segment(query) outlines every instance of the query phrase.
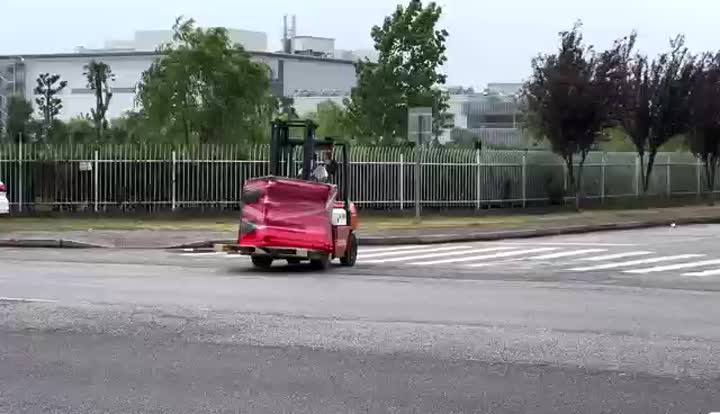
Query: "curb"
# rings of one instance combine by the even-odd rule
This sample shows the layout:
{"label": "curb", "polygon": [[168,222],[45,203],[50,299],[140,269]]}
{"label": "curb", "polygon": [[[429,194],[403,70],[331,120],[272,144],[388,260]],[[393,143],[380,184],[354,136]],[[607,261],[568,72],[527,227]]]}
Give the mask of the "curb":
{"label": "curb", "polygon": [[[412,244],[421,245],[461,242],[496,241],[510,239],[524,239],[562,235],[590,233],[594,232],[628,230],[669,226],[674,223],[679,225],[706,224],[720,223],[720,216],[705,216],[707,217],[675,218],[630,222],[597,224],[591,225],[580,225],[534,229],[466,233],[462,234],[448,234],[409,236],[360,236],[358,241],[361,246],[386,246]],[[21,248],[113,248],[109,246],[61,239],[0,239],[0,247]],[[205,240],[169,246],[154,246],[146,248],[167,250],[212,248],[217,244],[234,244],[236,240]]]}
{"label": "curb", "polygon": [[416,244],[420,245],[459,242],[488,241],[496,241],[508,239],[522,239],[572,234],[578,234],[607,231],[617,231],[669,226],[674,223],[680,225],[720,223],[720,216],[713,216],[709,217],[701,217],[652,220],[637,222],[610,223],[591,225],[581,225],[535,229],[458,234],[410,236],[383,236],[379,237],[369,236],[360,238],[360,244],[366,246],[376,246],[410,244]]}
{"label": "curb", "polygon": [[106,248],[107,246],[70,240],[58,239],[0,239],[0,247],[9,248],[74,248],[78,249],[101,248]]}

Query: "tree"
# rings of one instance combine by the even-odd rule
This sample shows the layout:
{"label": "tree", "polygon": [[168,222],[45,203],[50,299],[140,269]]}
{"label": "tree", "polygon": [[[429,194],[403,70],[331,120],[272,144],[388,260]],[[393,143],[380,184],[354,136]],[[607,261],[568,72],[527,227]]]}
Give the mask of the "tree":
{"label": "tree", "polygon": [[[534,122],[530,129],[536,131],[550,142],[553,151],[562,157],[567,167],[569,183],[574,190],[576,197],[576,208],[579,208],[583,166],[588,153],[596,142],[598,135],[610,124],[610,112],[614,97],[610,82],[620,62],[614,57],[617,51],[613,49],[597,55],[592,47],[584,45],[579,22],[571,30],[560,33],[561,43],[558,53],[538,56],[532,62],[532,75],[523,88],[523,95],[526,102],[527,109],[532,115],[528,117],[528,122]],[[574,165],[578,156],[577,180]]]}
{"label": "tree", "polygon": [[[618,85],[619,97],[615,114],[618,124],[624,129],[635,148],[640,160],[643,192],[647,192],[656,156],[660,148],[672,138],[682,133],[687,129],[689,115],[686,101],[691,87],[691,78],[693,71],[693,63],[684,44],[684,38],[680,35],[671,41],[671,50],[649,63],[647,57],[639,54],[631,56],[631,51],[636,37],[632,34],[629,41],[619,46],[624,74]],[[647,164],[644,162],[647,154]]]}
{"label": "tree", "polygon": [[48,132],[52,127],[54,118],[60,113],[62,106],[62,100],[56,96],[67,86],[67,81],[61,81],[61,75],[45,73],[39,75],[36,81],[37,85],[34,91],[35,95],[39,95],[36,102],[43,117],[43,133],[44,139],[48,139]]}
{"label": "tree", "polygon": [[352,133],[349,132],[347,114],[343,107],[334,101],[330,100],[327,100],[316,105],[318,109],[316,114],[312,115],[318,125],[317,135],[321,137],[346,137]]}
{"label": "tree", "polygon": [[6,130],[6,139],[8,142],[15,143],[21,139],[26,142],[29,140],[29,125],[31,121],[31,117],[33,112],[33,108],[31,102],[19,95],[11,95],[8,99],[7,107]]}
{"label": "tree", "polygon": [[[193,20],[178,19],[175,24],[173,42],[159,48],[162,56],[142,75],[137,98],[143,109],[145,122],[154,135],[166,139],[177,136],[182,136],[185,142],[238,142],[238,138],[247,141],[258,141],[267,137],[269,122],[277,105],[269,93],[269,69],[263,64],[252,62],[248,53],[240,46],[231,42],[225,28],[197,29]],[[239,132],[246,135],[238,137]]]}
{"label": "tree", "polygon": [[687,105],[691,127],[688,134],[691,151],[703,161],[709,201],[712,205],[717,164],[720,159],[720,53],[714,55],[708,54],[703,55],[698,62],[693,72],[690,92]]}
{"label": "tree", "polygon": [[93,60],[88,64],[84,66],[84,74],[87,80],[87,87],[94,91],[96,100],[95,108],[91,108],[91,116],[95,127],[97,142],[103,142],[103,133],[108,127],[106,115],[113,93],[109,83],[115,80],[115,76],[108,64]]}
{"label": "tree", "polygon": [[407,7],[399,5],[393,14],[385,18],[383,25],[372,27],[371,36],[379,55],[377,64],[368,60],[356,62],[357,85],[345,103],[356,134],[370,137],[374,143],[391,144],[407,139],[407,112],[410,107],[422,106],[436,108],[434,115],[436,120],[440,119],[446,108],[435,90],[438,85],[446,84],[446,75],[440,73],[439,68],[447,61],[445,41],[448,35],[447,30],[435,28],[443,11],[434,1],[423,7],[421,0],[411,0]]}

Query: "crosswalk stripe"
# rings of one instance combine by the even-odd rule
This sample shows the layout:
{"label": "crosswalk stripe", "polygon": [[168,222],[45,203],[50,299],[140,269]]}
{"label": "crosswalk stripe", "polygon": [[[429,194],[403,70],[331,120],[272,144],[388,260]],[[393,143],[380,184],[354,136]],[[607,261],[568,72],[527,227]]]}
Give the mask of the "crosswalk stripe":
{"label": "crosswalk stripe", "polygon": [[681,255],[662,257],[657,257],[646,259],[623,262],[606,264],[594,266],[569,269],[571,271],[576,271],[580,272],[587,271],[602,270],[639,265],[669,261],[687,259],[695,258],[705,256],[701,254],[685,254]]}
{"label": "crosswalk stripe", "polygon": [[711,270],[707,270],[699,272],[692,272],[683,274],[683,276],[709,276],[720,275],[720,269],[709,269]]}
{"label": "crosswalk stripe", "polygon": [[386,252],[397,251],[410,250],[420,248],[424,246],[416,245],[411,245],[407,246],[392,247],[382,248],[373,248],[367,249],[361,248],[358,253],[375,253]]}
{"label": "crosswalk stripe", "polygon": [[[429,253],[445,251],[457,250],[468,249],[472,247],[464,245],[462,246],[457,246],[435,247],[431,246],[423,248],[417,248],[413,250],[408,250],[401,252],[404,253],[412,254],[415,253]],[[399,254],[398,251],[385,251],[377,253],[365,254],[359,251],[358,258],[364,259],[368,258],[385,257]]]}
{"label": "crosswalk stripe", "polygon": [[683,263],[671,265],[653,267],[644,269],[639,269],[624,271],[624,273],[639,274],[643,274],[666,271],[683,269],[697,267],[707,266],[720,264],[720,259],[716,259],[714,260],[710,260],[697,262]]}
{"label": "crosswalk stripe", "polygon": [[580,250],[564,252],[554,253],[537,256],[528,258],[531,260],[541,260],[561,258],[581,255],[591,253],[596,253],[608,251],[605,249],[583,249],[585,250]]}
{"label": "crosswalk stripe", "polygon": [[522,250],[516,250],[512,251],[486,255],[475,256],[460,258],[431,261],[413,263],[413,265],[429,265],[453,263],[474,261],[504,257],[518,256],[520,255],[544,252],[558,250],[558,248],[536,248],[538,249]]}
{"label": "crosswalk stripe", "polygon": [[612,260],[629,257],[633,257],[651,254],[654,252],[646,251],[635,251],[631,252],[613,254],[577,259],[579,260],[596,262],[601,261]]}
{"label": "crosswalk stripe", "polygon": [[194,253],[182,253],[181,256],[197,257],[200,256],[215,256],[224,255],[227,253],[223,252],[196,252]]}
{"label": "crosswalk stripe", "polygon": [[474,249],[466,250],[464,249],[459,251],[453,252],[434,253],[421,255],[398,257],[386,259],[363,261],[363,263],[378,263],[397,262],[431,258],[438,257],[457,256],[469,254],[481,253],[512,249],[508,247],[494,247],[492,248]]}
{"label": "crosswalk stripe", "polygon": [[[491,259],[508,257],[519,256],[527,254],[539,253],[544,251],[548,251],[557,250],[557,248],[539,248],[537,249],[533,249],[522,251],[518,251],[502,253],[497,254],[478,257],[475,259]],[[469,264],[465,267],[474,268],[485,267],[500,264],[503,262],[487,262],[485,263],[481,263]]]}

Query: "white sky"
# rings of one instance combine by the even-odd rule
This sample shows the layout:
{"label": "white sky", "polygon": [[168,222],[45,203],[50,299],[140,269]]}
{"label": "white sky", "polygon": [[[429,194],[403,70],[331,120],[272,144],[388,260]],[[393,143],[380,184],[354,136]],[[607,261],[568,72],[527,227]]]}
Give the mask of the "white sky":
{"label": "white sky", "polygon": [[[720,37],[717,31],[717,23],[720,18],[720,1],[710,0],[439,0],[445,11],[441,25],[449,31],[447,72],[450,84],[480,87],[488,82],[519,82],[529,73],[529,61],[537,52],[554,50],[557,43],[557,32],[570,28],[575,20],[582,19],[586,41],[600,48],[608,46],[613,40],[635,29],[639,30],[639,46],[643,51],[653,54],[665,49],[669,38],[678,33],[686,34],[689,47],[695,51],[720,50]],[[71,52],[75,46],[102,47],[106,38],[130,39],[135,30],[169,28],[178,15],[193,17],[203,26],[221,26],[262,31],[268,33],[271,50],[278,48],[283,14],[297,14],[298,34],[335,37],[337,49],[371,48],[370,29],[394,9],[399,0],[258,0],[0,0],[0,54]]]}

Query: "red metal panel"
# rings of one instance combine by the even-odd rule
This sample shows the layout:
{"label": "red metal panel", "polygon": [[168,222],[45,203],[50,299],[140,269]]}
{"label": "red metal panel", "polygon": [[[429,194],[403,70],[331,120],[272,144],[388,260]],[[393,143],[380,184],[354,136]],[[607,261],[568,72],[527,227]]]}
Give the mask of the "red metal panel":
{"label": "red metal panel", "polygon": [[255,193],[259,194],[243,206],[243,220],[246,228],[253,227],[251,231],[242,233],[239,238],[239,244],[243,246],[268,247],[288,247],[333,253],[333,233],[330,219],[338,190],[334,185],[283,178],[259,178],[246,181],[244,193]]}

